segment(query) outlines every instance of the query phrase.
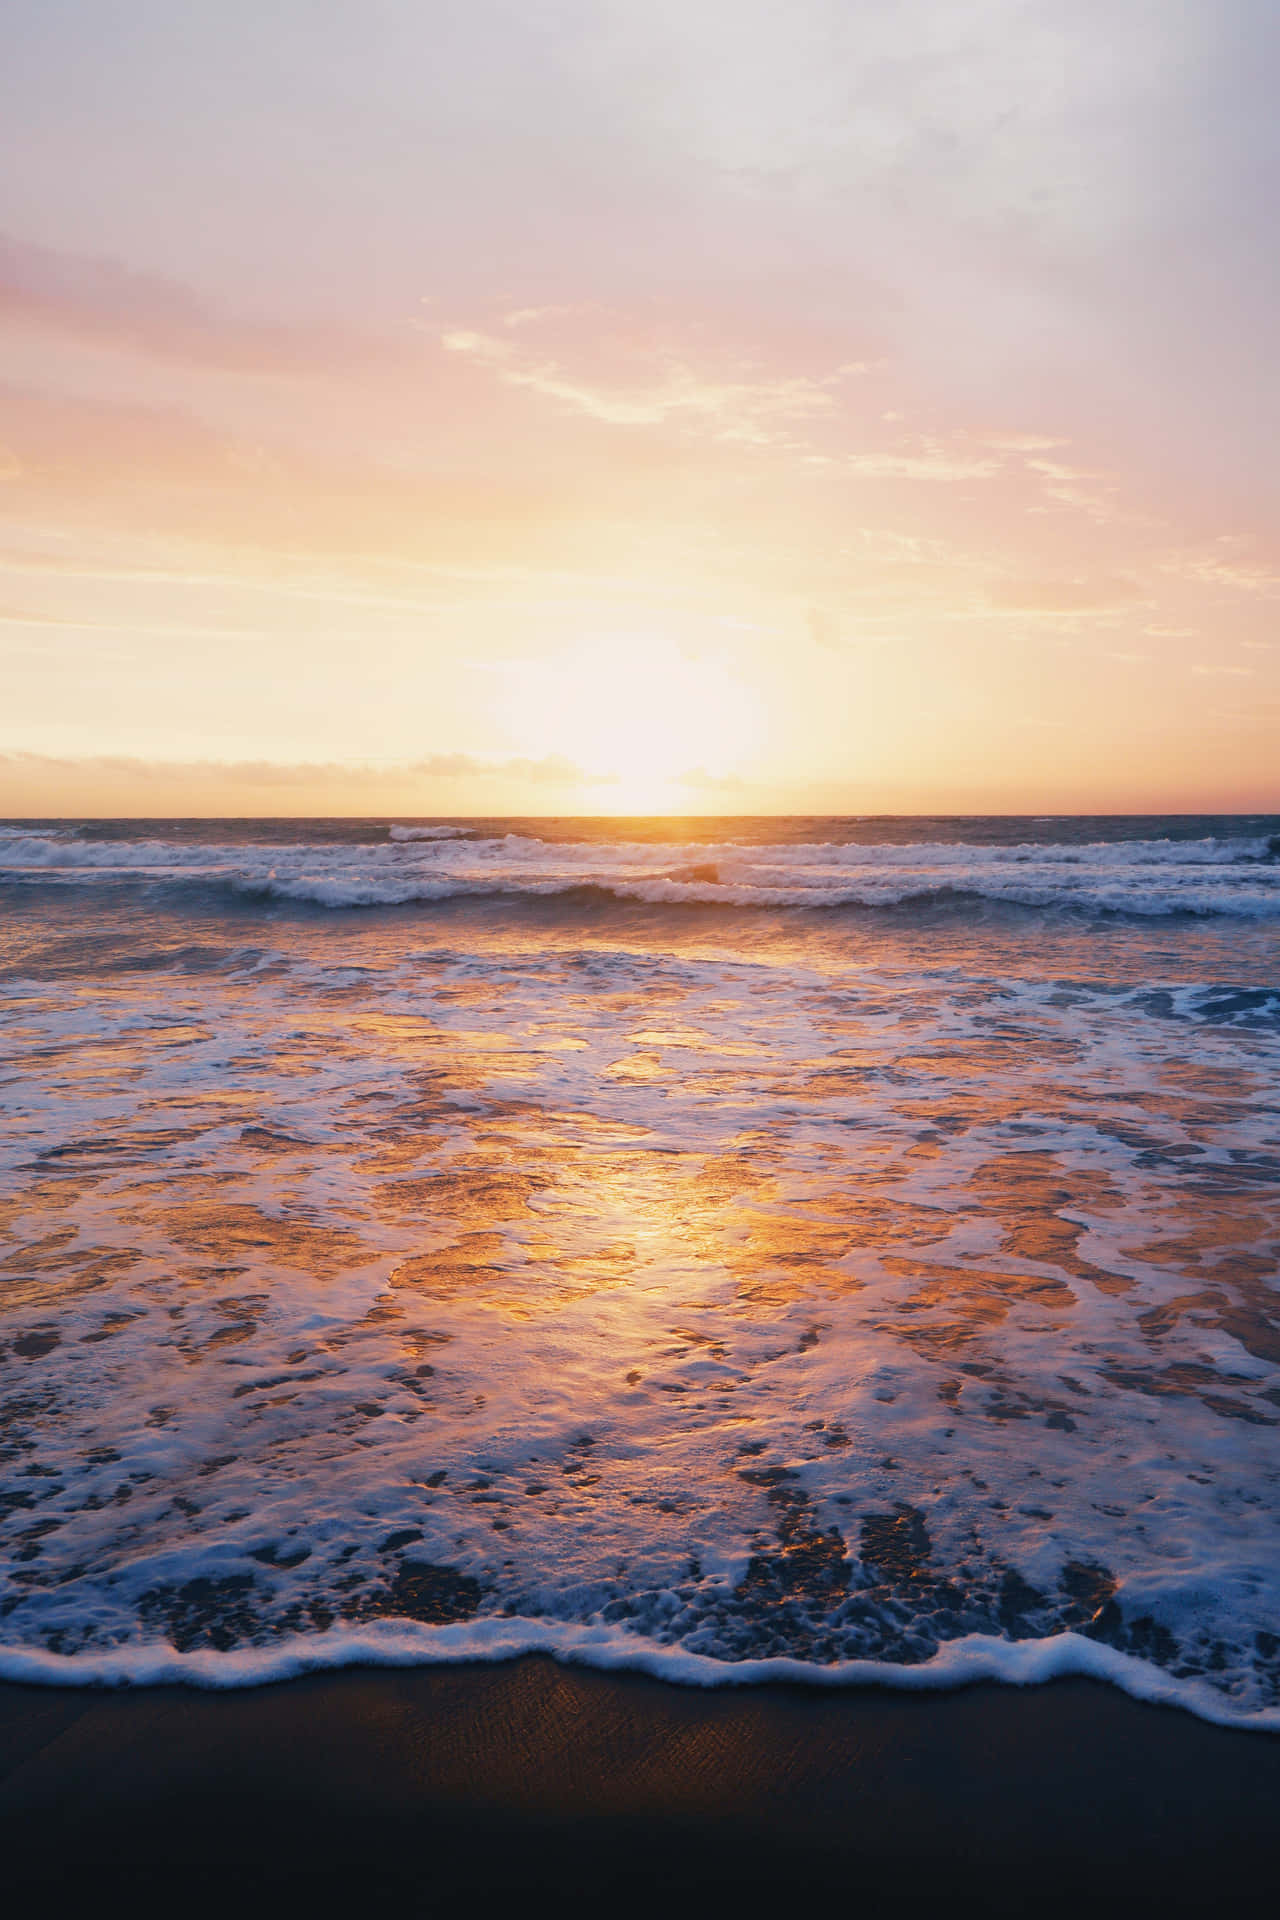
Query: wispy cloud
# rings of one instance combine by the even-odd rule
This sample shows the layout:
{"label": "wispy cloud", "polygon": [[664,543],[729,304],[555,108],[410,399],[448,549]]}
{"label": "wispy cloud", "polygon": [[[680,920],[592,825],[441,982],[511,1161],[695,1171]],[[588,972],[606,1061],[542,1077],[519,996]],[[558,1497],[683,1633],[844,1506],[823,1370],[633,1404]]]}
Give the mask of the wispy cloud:
{"label": "wispy cloud", "polygon": [[1165,570],[1180,577],[1212,589],[1226,589],[1234,593],[1268,599],[1280,595],[1280,570],[1265,560],[1251,557],[1244,544],[1233,536],[1224,536],[1207,551],[1177,555],[1165,562]]}
{"label": "wispy cloud", "polygon": [[1130,605],[1143,598],[1143,590],[1133,579],[1119,575],[1060,579],[1013,579],[993,582],[987,589],[987,598],[993,607],[1015,613],[1075,614],[1099,612]]}
{"label": "wispy cloud", "polygon": [[344,365],[386,350],[372,341],[330,329],[275,325],[245,318],[175,280],[133,268],[115,259],[58,251],[0,234],[0,322],[38,328],[148,356],[238,371],[279,373],[293,369]]}
{"label": "wispy cloud", "polygon": [[424,783],[435,789],[453,784],[461,790],[509,784],[516,789],[532,787],[569,791],[583,787],[615,784],[615,776],[589,773],[564,756],[489,758],[462,752],[432,754],[413,760],[390,762],[319,761],[298,762],[270,759],[169,759],[132,754],[64,755],[0,749],[0,783],[48,793],[62,787],[127,788],[141,798],[151,789],[188,790],[198,796],[260,790],[332,794],[336,800],[376,805],[380,797],[403,802],[403,795]]}
{"label": "wispy cloud", "polygon": [[997,451],[1019,454],[1041,454],[1068,446],[1069,442],[1061,438],[1038,433],[1010,431],[989,431],[980,436],[983,444]]}
{"label": "wispy cloud", "polygon": [[[991,479],[1013,460],[1065,444],[1047,435],[997,432],[943,437],[900,431],[896,415],[884,416],[891,430],[886,443],[843,450],[840,442],[863,438],[866,431],[850,422],[843,404],[848,383],[872,371],[871,362],[846,360],[818,373],[771,367],[702,346],[700,356],[676,344],[655,344],[597,313],[592,334],[546,349],[477,329],[452,328],[440,336],[444,350],[488,369],[502,384],[534,392],[579,415],[619,428],[695,427],[716,441],[744,445],[784,447],[812,461],[868,480],[943,483]],[[530,307],[505,315],[505,327],[533,327],[578,310]]]}
{"label": "wispy cloud", "polygon": [[493,778],[562,786],[615,784],[617,775],[589,773],[564,756],[552,755],[537,759],[518,757],[499,760],[489,760],[462,753],[432,755],[407,765],[404,772],[434,778]]}
{"label": "wispy cloud", "polygon": [[638,350],[623,357],[622,364],[593,376],[552,355],[538,353],[485,332],[457,329],[445,332],[440,339],[445,350],[490,368],[504,384],[533,391],[589,418],[618,427],[650,427],[683,422],[699,424],[721,440],[762,444],[790,438],[787,428],[833,410],[835,387],[854,370],[849,366],[819,378],[801,375],[781,376],[742,371],[736,378],[699,371],[684,358],[665,350]]}
{"label": "wispy cloud", "polygon": [[852,453],[843,462],[848,470],[863,478],[890,480],[917,480],[935,482],[949,482],[990,478],[999,472],[1002,462],[988,453],[968,451],[960,446],[948,446],[940,442],[924,440],[903,450]]}

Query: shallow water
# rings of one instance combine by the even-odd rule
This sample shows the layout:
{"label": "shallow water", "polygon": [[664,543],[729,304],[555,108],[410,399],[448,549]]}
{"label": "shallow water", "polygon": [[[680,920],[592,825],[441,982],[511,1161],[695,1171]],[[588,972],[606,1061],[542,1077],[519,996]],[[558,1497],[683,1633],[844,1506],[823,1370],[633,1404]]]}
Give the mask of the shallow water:
{"label": "shallow water", "polygon": [[1277,820],[1186,822],[417,823],[415,839],[385,823],[159,823],[0,829],[0,1095],[7,1117],[0,1184],[0,1497],[6,1516],[0,1671],[43,1677],[172,1673],[175,1654],[215,1681],[352,1656],[456,1658],[531,1644],[713,1680],[782,1658],[815,1675],[1027,1673],[1044,1645],[1127,1684],[1253,1724],[1280,1722],[1280,1301],[1280,866],[1267,855]]}

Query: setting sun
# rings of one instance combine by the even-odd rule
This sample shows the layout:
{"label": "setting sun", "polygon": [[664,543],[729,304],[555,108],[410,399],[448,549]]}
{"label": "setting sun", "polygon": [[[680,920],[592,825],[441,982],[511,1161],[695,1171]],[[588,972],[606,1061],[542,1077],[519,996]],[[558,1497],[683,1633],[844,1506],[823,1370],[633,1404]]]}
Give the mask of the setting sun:
{"label": "setting sun", "polygon": [[662,812],[687,801],[688,788],[750,775],[763,737],[764,719],[757,694],[718,659],[693,657],[661,634],[637,631],[608,633],[536,664],[521,665],[510,674],[505,696],[513,742],[530,758],[565,759],[584,770],[584,798],[593,812]]}

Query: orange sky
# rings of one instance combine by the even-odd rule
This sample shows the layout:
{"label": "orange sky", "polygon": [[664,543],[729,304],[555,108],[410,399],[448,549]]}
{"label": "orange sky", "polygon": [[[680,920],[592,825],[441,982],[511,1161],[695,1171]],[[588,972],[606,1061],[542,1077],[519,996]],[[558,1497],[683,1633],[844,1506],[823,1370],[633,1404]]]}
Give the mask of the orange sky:
{"label": "orange sky", "polygon": [[0,191],[0,813],[153,813],[1280,809],[1280,566],[1274,377],[1276,122],[1265,84],[1277,18],[1260,0],[982,1],[792,1],[418,5],[165,5],[149,0],[14,0],[0,101],[10,159]]}

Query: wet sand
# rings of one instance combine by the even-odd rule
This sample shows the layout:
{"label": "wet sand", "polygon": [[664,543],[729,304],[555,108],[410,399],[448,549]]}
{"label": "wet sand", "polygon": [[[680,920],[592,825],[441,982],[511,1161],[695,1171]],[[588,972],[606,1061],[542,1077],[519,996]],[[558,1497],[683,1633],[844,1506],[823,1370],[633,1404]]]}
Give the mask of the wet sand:
{"label": "wet sand", "polygon": [[245,1692],[63,1690],[0,1686],[0,1843],[10,1895],[66,1912],[127,1899],[136,1913],[514,1913],[555,1900],[560,1912],[782,1910],[789,1899],[863,1913],[1243,1912],[1271,1901],[1280,1857],[1280,1738],[1214,1728],[1177,1711],[1143,1706],[1098,1683],[1071,1680],[1036,1689],[977,1687],[943,1695],[790,1689],[696,1690],[527,1659],[497,1667],[347,1671]]}

